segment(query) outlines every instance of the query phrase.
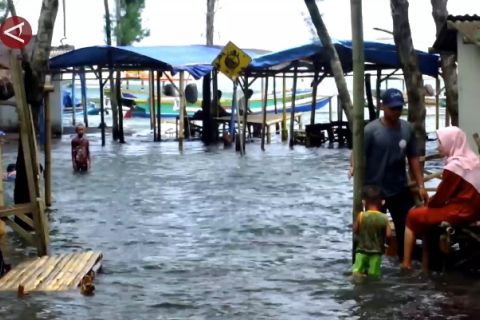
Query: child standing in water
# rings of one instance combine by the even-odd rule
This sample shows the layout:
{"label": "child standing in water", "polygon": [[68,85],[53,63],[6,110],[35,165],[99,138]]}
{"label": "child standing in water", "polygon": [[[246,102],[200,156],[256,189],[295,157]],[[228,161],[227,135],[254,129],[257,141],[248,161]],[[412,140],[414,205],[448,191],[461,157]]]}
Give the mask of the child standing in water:
{"label": "child standing in water", "polygon": [[357,244],[355,252],[355,262],[353,266],[353,277],[367,275],[377,279],[381,276],[381,262],[385,249],[385,245],[392,235],[392,231],[389,224],[387,216],[381,212],[384,201],[380,188],[376,186],[365,186],[363,190],[362,199],[364,210],[358,215],[353,227],[357,240]]}

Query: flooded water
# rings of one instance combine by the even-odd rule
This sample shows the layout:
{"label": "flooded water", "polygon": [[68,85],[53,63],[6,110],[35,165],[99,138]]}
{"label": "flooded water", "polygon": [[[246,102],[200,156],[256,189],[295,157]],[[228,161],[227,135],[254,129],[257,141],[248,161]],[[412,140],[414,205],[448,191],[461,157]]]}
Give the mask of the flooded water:
{"label": "flooded water", "polygon": [[[428,278],[417,275],[401,275],[395,260],[384,259],[384,278],[380,282],[355,285],[349,279],[351,252],[351,184],[346,175],[350,151],[346,149],[307,149],[299,145],[292,150],[275,139],[265,152],[260,152],[259,142],[248,144],[246,157],[241,157],[231,149],[225,150],[221,147],[206,148],[199,142],[187,142],[183,154],[174,142],[152,143],[150,137],[128,137],[126,145],[108,144],[102,149],[99,136],[90,136],[94,168],[88,175],[74,175],[71,169],[69,136],[54,144],[53,209],[50,215],[51,254],[92,249],[104,252],[103,271],[96,280],[96,294],[92,297],[82,296],[79,292],[36,294],[18,300],[13,293],[0,293],[0,319],[457,319],[470,319],[479,314],[480,287],[476,280],[453,275],[448,277],[440,275]],[[14,234],[10,232],[5,256],[15,263],[35,254],[34,249],[26,247]],[[7,146],[5,163],[15,158],[13,146]]]}

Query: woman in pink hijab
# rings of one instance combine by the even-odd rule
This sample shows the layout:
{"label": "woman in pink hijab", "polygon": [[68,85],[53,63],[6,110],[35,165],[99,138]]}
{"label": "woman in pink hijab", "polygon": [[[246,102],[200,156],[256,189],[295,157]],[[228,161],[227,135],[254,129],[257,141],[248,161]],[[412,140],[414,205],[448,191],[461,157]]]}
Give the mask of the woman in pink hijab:
{"label": "woman in pink hijab", "polygon": [[[460,128],[452,126],[437,130],[439,153],[446,158],[446,163],[443,169],[442,180],[437,188],[436,193],[428,202],[426,206],[411,209],[407,217],[405,233],[403,268],[411,269],[413,249],[417,235],[424,234],[432,227],[438,226],[441,222],[445,221],[453,225],[467,224],[480,219],[480,158],[469,147],[466,135]],[[428,271],[428,248],[424,240],[422,268]]]}

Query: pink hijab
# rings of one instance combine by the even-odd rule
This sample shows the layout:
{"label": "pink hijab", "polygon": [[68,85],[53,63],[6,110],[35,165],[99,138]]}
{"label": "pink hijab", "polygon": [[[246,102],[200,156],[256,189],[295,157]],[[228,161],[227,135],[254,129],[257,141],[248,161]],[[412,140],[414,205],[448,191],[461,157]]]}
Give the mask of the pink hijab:
{"label": "pink hijab", "polygon": [[465,132],[455,126],[438,129],[437,134],[442,146],[448,153],[444,169],[454,172],[468,182],[480,193],[480,159],[478,155],[472,151],[468,144],[467,138]]}

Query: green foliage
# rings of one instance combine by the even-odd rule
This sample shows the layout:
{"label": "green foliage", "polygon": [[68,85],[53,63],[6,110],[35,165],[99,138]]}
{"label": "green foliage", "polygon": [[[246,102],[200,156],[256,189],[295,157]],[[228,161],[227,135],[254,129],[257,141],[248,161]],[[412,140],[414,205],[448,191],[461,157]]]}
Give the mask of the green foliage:
{"label": "green foliage", "polygon": [[142,28],[142,21],[141,16],[142,12],[145,7],[145,0],[118,0],[117,3],[120,2],[120,18],[118,22],[118,25],[115,29],[115,35],[117,39],[117,45],[129,45],[133,43],[141,40],[145,37],[149,36],[150,30]]}

